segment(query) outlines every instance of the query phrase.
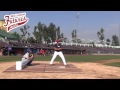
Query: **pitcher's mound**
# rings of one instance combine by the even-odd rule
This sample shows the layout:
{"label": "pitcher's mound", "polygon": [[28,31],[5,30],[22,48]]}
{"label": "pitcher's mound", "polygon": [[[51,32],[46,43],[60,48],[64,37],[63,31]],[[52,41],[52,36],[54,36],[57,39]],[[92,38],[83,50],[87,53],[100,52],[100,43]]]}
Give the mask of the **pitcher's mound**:
{"label": "pitcher's mound", "polygon": [[42,63],[32,63],[32,65],[31,66],[27,66],[27,67],[21,70],[16,70],[16,65],[13,66],[5,70],[4,72],[36,72],[39,73],[37,72],[44,73],[81,73],[81,69],[78,68],[72,64],[69,64],[65,66],[63,64],[59,63],[53,64],[53,65]]}

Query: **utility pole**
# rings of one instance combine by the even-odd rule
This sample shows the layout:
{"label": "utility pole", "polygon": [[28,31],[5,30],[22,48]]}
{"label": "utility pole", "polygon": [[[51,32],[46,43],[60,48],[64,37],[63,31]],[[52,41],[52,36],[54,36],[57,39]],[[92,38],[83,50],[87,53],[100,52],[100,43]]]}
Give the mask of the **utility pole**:
{"label": "utility pole", "polygon": [[[79,26],[78,23],[80,17],[78,12],[76,18],[77,18],[77,29],[74,31],[77,32],[77,31],[79,27],[78,26]],[[77,37],[74,38],[76,39]],[[78,33],[74,33],[76,34]],[[78,35],[74,35],[76,36]]]}
{"label": "utility pole", "polygon": [[79,18],[79,14],[78,12],[76,17],[77,19],[77,31],[78,29],[78,20],[80,17]]}
{"label": "utility pole", "polygon": [[120,23],[119,25],[119,47],[120,45]]}

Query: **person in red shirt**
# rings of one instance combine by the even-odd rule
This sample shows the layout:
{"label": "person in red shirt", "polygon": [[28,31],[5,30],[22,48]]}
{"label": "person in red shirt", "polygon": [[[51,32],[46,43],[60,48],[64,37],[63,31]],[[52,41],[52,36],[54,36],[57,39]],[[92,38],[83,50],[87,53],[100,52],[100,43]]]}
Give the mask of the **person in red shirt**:
{"label": "person in red shirt", "polygon": [[45,53],[43,49],[42,50],[41,48],[40,53],[41,56],[45,56]]}

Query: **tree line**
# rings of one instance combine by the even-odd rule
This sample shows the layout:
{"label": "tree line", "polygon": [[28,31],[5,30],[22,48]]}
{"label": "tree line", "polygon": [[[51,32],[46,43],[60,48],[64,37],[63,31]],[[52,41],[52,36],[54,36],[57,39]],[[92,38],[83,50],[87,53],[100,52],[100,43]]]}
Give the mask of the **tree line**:
{"label": "tree line", "polygon": [[[28,29],[31,27],[28,25],[24,25],[22,29],[21,27],[20,30],[22,33],[23,34],[20,34],[16,32],[10,33],[15,37],[17,38],[15,39],[22,40],[24,42],[33,43],[37,43],[44,44],[42,43],[46,44],[55,42],[56,39],[59,38],[62,40],[60,41],[67,42],[67,38],[66,36],[65,38],[63,33],[61,33],[60,27],[58,27],[53,23],[52,22],[47,26],[44,24],[40,22],[38,22],[38,23],[35,27],[34,25],[34,30],[32,34],[35,36],[33,38],[28,31]],[[110,38],[105,39],[105,35],[104,34],[105,30],[102,28],[101,27],[100,31],[97,32],[97,36],[100,42],[100,43],[104,45],[105,44],[109,45],[111,44],[113,46],[118,46],[120,45],[118,36],[117,35],[113,35],[112,38],[112,40],[108,39]],[[77,30],[73,30],[71,34],[73,44],[74,43],[80,43],[82,42],[81,39],[77,38]]]}
{"label": "tree line", "polygon": [[119,46],[120,45],[119,41],[119,37],[117,35],[113,35],[112,38],[112,39],[111,41],[108,37],[105,41],[105,37],[104,33],[105,31],[102,27],[101,30],[97,32],[97,35],[99,39],[101,44],[105,44],[110,45],[111,42],[111,46]]}

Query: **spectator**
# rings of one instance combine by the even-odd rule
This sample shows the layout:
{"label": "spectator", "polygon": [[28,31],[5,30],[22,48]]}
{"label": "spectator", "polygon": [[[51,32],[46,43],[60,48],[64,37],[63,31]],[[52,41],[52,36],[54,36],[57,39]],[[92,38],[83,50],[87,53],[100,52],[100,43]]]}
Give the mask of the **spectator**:
{"label": "spectator", "polygon": [[10,46],[8,46],[8,51],[10,56],[12,53],[12,47]]}
{"label": "spectator", "polygon": [[45,56],[45,52],[42,48],[40,51],[40,55],[43,56]]}

